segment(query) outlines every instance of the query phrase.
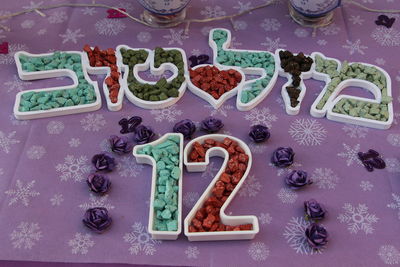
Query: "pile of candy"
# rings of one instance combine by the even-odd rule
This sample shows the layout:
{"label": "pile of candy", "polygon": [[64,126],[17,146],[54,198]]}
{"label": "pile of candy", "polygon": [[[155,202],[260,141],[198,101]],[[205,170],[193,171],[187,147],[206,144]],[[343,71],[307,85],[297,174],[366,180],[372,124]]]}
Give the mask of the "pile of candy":
{"label": "pile of candy", "polygon": [[253,230],[251,224],[232,226],[221,224],[219,213],[222,206],[243,176],[247,168],[249,157],[236,141],[226,137],[221,143],[213,139],[206,139],[203,144],[196,142],[193,144],[193,148],[189,156],[191,162],[201,162],[205,160],[205,154],[208,149],[214,147],[221,147],[227,150],[229,154],[229,159],[227,167],[213,187],[211,196],[207,198],[202,207],[196,213],[189,227],[189,232],[227,231]]}
{"label": "pile of candy", "polygon": [[153,229],[159,231],[177,231],[178,227],[178,219],[179,215],[178,206],[178,194],[179,188],[178,184],[181,174],[179,165],[180,151],[180,140],[178,136],[170,136],[166,141],[157,145],[148,145],[138,151],[138,154],[142,154],[151,155],[156,162],[157,177],[156,186],[156,190],[153,204],[155,216],[153,224]]}
{"label": "pile of candy", "polygon": [[51,56],[29,57],[22,54],[19,58],[23,71],[31,72],[51,70],[68,69],[72,70],[77,75],[78,81],[78,86],[72,89],[64,90],[40,91],[36,92],[32,91],[22,94],[19,110],[20,112],[47,110],[55,108],[66,107],[78,105],[89,104],[96,101],[96,97],[93,86],[86,81],[83,71],[80,54],[74,53],[54,52]]}
{"label": "pile of candy", "polygon": [[219,71],[219,69],[214,66],[204,66],[206,67],[201,67],[194,70],[190,69],[190,78],[193,84],[197,87],[208,93],[216,99],[218,99],[225,93],[235,88],[242,78],[240,73],[232,69]]}
{"label": "pile of candy", "polygon": [[299,103],[298,99],[301,90],[299,88],[301,80],[300,76],[302,72],[306,72],[310,70],[313,63],[312,58],[306,56],[301,52],[294,56],[289,50],[283,51],[282,49],[279,53],[281,62],[281,66],[284,71],[290,73],[292,77],[292,82],[291,86],[287,86],[286,89],[290,98],[291,107],[296,107]]}
{"label": "pile of candy", "polygon": [[104,50],[100,50],[98,46],[95,46],[93,50],[87,43],[82,49],[88,54],[89,63],[91,67],[110,67],[111,71],[110,76],[107,77],[105,81],[109,91],[109,97],[112,103],[116,103],[118,100],[118,95],[120,88],[119,80],[120,72],[118,72],[118,68],[116,62],[117,60],[115,54],[115,50],[111,48]]}

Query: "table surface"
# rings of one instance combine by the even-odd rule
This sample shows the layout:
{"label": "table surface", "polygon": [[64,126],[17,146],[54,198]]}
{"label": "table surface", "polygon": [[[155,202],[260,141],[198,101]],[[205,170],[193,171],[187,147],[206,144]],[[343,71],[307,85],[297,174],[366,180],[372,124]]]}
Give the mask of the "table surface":
{"label": "table surface", "polygon": [[[291,116],[285,113],[280,92],[285,79],[280,78],[269,96],[253,110],[245,112],[236,111],[235,99],[230,99],[217,111],[188,91],[176,105],[163,110],[143,110],[124,100],[122,111],[112,112],[107,110],[104,99],[102,109],[95,112],[29,121],[16,121],[12,113],[16,92],[52,84],[65,85],[71,82],[66,79],[23,82],[18,78],[13,54],[20,50],[38,53],[59,50],[81,50],[85,43],[106,48],[124,44],[134,47],[183,47],[188,55],[211,54],[207,35],[210,28],[217,27],[233,28],[228,20],[200,24],[192,23],[188,37],[183,34],[183,26],[165,30],[147,28],[127,19],[107,19],[105,8],[61,8],[45,11],[46,17],[31,13],[0,22],[12,28],[10,32],[0,31],[0,41],[9,41],[11,53],[0,56],[2,88],[0,102],[0,259],[17,261],[119,263],[215,266],[251,264],[255,266],[290,264],[294,266],[316,265],[333,266],[376,266],[386,264],[400,264],[400,156],[399,69],[400,15],[389,15],[397,19],[391,29],[374,24],[379,13],[369,13],[348,4],[336,10],[333,24],[317,30],[314,38],[311,29],[302,28],[289,19],[285,0],[234,20],[238,31],[232,31],[234,48],[272,50],[279,48],[308,53],[318,51],[340,60],[360,61],[380,66],[390,74],[393,84],[395,122],[390,130],[378,130],[354,126],[311,117],[309,109],[324,83],[310,80],[306,82],[308,90],[299,115]],[[228,210],[233,214],[253,214],[259,217],[260,232],[253,240],[217,242],[191,242],[182,234],[177,241],[157,241],[150,238],[147,232],[151,166],[138,165],[132,155],[117,157],[118,167],[109,176],[113,184],[112,190],[103,197],[90,195],[83,179],[91,169],[90,158],[95,154],[108,149],[106,138],[119,132],[118,120],[137,114],[160,135],[170,132],[177,121],[188,118],[198,122],[210,115],[221,118],[225,125],[222,132],[242,139],[249,143],[254,160],[248,179]],[[331,237],[326,248],[318,252],[311,250],[304,239],[304,230],[309,224],[303,217],[303,201],[313,198],[323,203],[329,212],[323,223]],[[313,185],[297,192],[286,188],[283,179],[288,170],[275,168],[269,164],[272,151],[280,146],[291,146],[296,153],[293,169],[305,169],[314,181]],[[234,13],[258,5],[263,1],[203,1],[192,1],[188,9],[188,17],[211,17]],[[222,160],[214,158],[205,173],[184,173],[183,203],[185,216],[219,169]],[[102,235],[92,233],[82,225],[81,220],[86,207],[106,206],[114,220],[111,229]],[[370,148],[380,151],[387,164],[386,169],[367,172],[356,156],[358,151],[366,152]],[[247,136],[250,126],[259,123],[267,125],[271,131],[270,141],[260,145],[251,144]],[[57,1],[7,1],[2,6],[1,14]],[[98,2],[115,4],[138,16],[143,10],[136,1],[103,1]],[[372,8],[398,8],[398,0],[361,1]],[[353,88],[348,90],[369,97],[368,93]],[[101,83],[103,76],[91,77]]]}

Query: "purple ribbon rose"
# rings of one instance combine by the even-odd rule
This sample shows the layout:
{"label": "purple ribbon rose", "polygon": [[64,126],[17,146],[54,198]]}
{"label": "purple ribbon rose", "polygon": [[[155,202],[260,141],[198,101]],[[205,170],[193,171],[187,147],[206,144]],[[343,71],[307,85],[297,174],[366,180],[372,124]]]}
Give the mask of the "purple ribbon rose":
{"label": "purple ribbon rose", "polygon": [[292,189],[298,189],[306,185],[309,185],[313,183],[314,182],[310,179],[308,179],[308,175],[307,172],[299,170],[293,170],[286,176],[285,181],[288,186]]}
{"label": "purple ribbon rose", "polygon": [[130,152],[132,150],[132,146],[129,142],[128,138],[124,136],[120,137],[115,135],[113,135],[107,140],[109,140],[110,146],[112,151],[118,154],[122,154]]}
{"label": "purple ribbon rose", "polygon": [[99,154],[93,155],[92,162],[97,170],[100,171],[112,171],[115,167],[116,166],[115,159],[108,153],[103,153]]}
{"label": "purple ribbon rose", "polygon": [[315,223],[312,223],[312,224],[308,226],[305,232],[305,235],[307,239],[308,244],[313,248],[315,249],[319,249],[326,245],[328,241],[328,233],[326,229],[322,226]]}
{"label": "purple ribbon rose", "polygon": [[209,133],[213,133],[217,132],[221,129],[222,129],[224,125],[221,120],[210,116],[211,117],[208,117],[201,122],[201,128],[207,132]]}
{"label": "purple ribbon rose", "polygon": [[180,121],[174,125],[173,132],[180,133],[186,138],[184,139],[191,139],[191,138],[193,134],[196,130],[196,126],[195,125],[192,121],[188,119],[183,119],[185,120]]}
{"label": "purple ribbon rose", "polygon": [[271,162],[276,166],[281,168],[290,166],[293,162],[295,153],[293,152],[292,148],[288,147],[279,147],[274,151],[272,155]]}
{"label": "purple ribbon rose", "polygon": [[268,127],[261,125],[255,125],[251,127],[251,132],[250,130],[249,135],[252,141],[259,143],[263,142],[269,139],[270,137],[270,133]]}
{"label": "purple ribbon rose", "polygon": [[90,229],[99,234],[103,233],[107,228],[111,225],[112,221],[111,217],[109,217],[107,209],[103,207],[96,207],[94,208],[88,209],[85,213],[83,221],[83,224]]}
{"label": "purple ribbon rose", "polygon": [[137,144],[143,144],[147,143],[153,138],[154,134],[153,130],[149,127],[143,125],[139,125],[135,130],[134,139]]}
{"label": "purple ribbon rose", "polygon": [[95,173],[91,173],[93,174],[89,174],[86,181],[91,191],[95,192],[96,193],[102,194],[106,193],[109,189],[111,185],[111,183],[109,179],[106,176]]}
{"label": "purple ribbon rose", "polygon": [[325,218],[326,211],[324,207],[315,200],[314,199],[310,199],[310,200],[304,202],[304,208],[305,214],[308,219],[315,220],[321,220]]}

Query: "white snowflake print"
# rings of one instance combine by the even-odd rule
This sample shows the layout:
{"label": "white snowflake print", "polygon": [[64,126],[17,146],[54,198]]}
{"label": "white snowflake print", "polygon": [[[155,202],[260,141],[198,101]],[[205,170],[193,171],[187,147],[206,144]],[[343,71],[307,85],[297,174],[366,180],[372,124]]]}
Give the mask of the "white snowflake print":
{"label": "white snowflake print", "polygon": [[210,31],[212,31],[210,30],[214,28],[213,27],[207,26],[201,28],[201,32],[204,36],[208,36]]}
{"label": "white snowflake print", "polygon": [[274,51],[279,48],[285,48],[286,46],[286,44],[280,43],[281,41],[279,37],[275,39],[274,40],[268,37],[267,36],[265,42],[261,43],[262,46],[266,46],[266,49],[269,51]]}
{"label": "white snowflake print", "polygon": [[36,197],[40,195],[41,194],[33,189],[33,188],[35,184],[35,180],[30,181],[25,184],[21,181],[17,179],[16,182],[16,188],[5,191],[5,194],[9,196],[10,200],[8,205],[10,206],[19,202],[21,202],[24,206],[28,207],[30,203],[30,198]]}
{"label": "white snowflake print", "polygon": [[188,208],[192,208],[199,198],[199,196],[200,196],[198,192],[186,192],[183,197],[183,205]]}
{"label": "white snowflake print", "polygon": [[46,153],[46,149],[42,146],[34,145],[28,149],[26,153],[28,158],[37,160],[42,158],[45,154]]}
{"label": "white snowflake print", "polygon": [[28,124],[28,120],[17,120],[13,114],[10,114],[9,117],[9,119],[12,125],[17,126],[23,126]]}
{"label": "white snowflake print", "polygon": [[153,255],[156,251],[156,246],[154,246],[163,242],[161,241],[152,239],[147,230],[142,224],[141,222],[135,222],[132,226],[132,231],[128,233],[125,234],[123,238],[125,242],[129,243],[130,245],[129,249],[130,253],[138,256],[139,252],[144,252],[145,255]]}
{"label": "white snowflake print", "polygon": [[282,177],[280,176],[284,177],[295,169],[300,169],[298,168],[302,166],[302,164],[294,162],[291,166],[284,168],[280,168],[276,167],[273,163],[270,162],[268,165],[276,169],[277,173],[277,176]]}
{"label": "white snowflake print", "polygon": [[386,60],[382,58],[376,58],[375,63],[378,65],[382,66],[386,64]]}
{"label": "white snowflake print", "polygon": [[61,173],[60,177],[61,181],[73,180],[75,182],[79,182],[85,179],[84,174],[89,173],[90,170],[90,166],[86,165],[88,160],[86,156],[75,157],[72,155],[66,155],[64,163],[56,164],[56,171]]}
{"label": "white snowflake print", "polygon": [[65,127],[63,122],[59,121],[50,121],[47,125],[47,130],[48,134],[53,134],[51,135],[57,134],[61,134]]}
{"label": "white snowflake print", "polygon": [[206,168],[206,169],[201,175],[201,177],[207,179],[214,178],[216,174],[219,170],[220,169],[214,166],[214,162],[211,162]]}
{"label": "white snowflake print", "polygon": [[94,194],[90,193],[89,200],[89,202],[86,202],[79,205],[78,207],[84,210],[97,207],[103,207],[107,209],[108,210],[114,209],[115,208],[112,204],[108,202],[108,194],[103,195],[99,196],[95,196]]}
{"label": "white snowflake print", "polygon": [[36,9],[43,5],[44,2],[42,1],[35,3],[37,2],[31,1],[30,2],[28,5],[24,6],[22,6],[22,8],[27,9]]}
{"label": "white snowflake print", "polygon": [[317,44],[321,46],[325,46],[328,42],[326,40],[322,39],[321,39],[317,41]]}
{"label": "white snowflake print", "polygon": [[101,35],[110,36],[115,36],[122,32],[126,27],[126,26],[121,20],[111,19],[110,19],[105,18],[100,20],[95,23],[95,28],[97,32]]}
{"label": "white snowflake print", "polygon": [[163,122],[164,120],[170,122],[174,122],[177,120],[177,116],[181,116],[183,114],[182,110],[177,109],[176,106],[177,105],[174,105],[167,108],[156,110],[151,110],[151,112],[150,112],[154,117],[157,122]]}
{"label": "white snowflake print", "polygon": [[144,167],[140,164],[137,164],[133,158],[129,156],[121,157],[117,165],[118,174],[123,177],[136,177],[142,172],[143,168]]}
{"label": "white snowflake print", "polygon": [[239,193],[239,196],[246,197],[254,197],[261,191],[262,187],[262,185],[254,175],[252,175],[247,178],[246,179],[242,185],[238,193]]}
{"label": "white snowflake print", "polygon": [[296,192],[287,188],[281,188],[278,193],[277,195],[279,199],[280,199],[282,203],[287,204],[292,204],[296,201],[298,196]]}
{"label": "white snowflake print", "polygon": [[92,16],[96,13],[97,13],[96,8],[92,7],[86,7],[82,9],[81,10],[83,14],[83,15],[87,15]]}
{"label": "white snowflake print", "polygon": [[240,46],[242,46],[242,43],[238,41],[237,40],[236,36],[232,37],[230,45],[230,49],[235,49],[239,47]]}
{"label": "white snowflake print", "polygon": [[369,130],[367,127],[359,126],[360,125],[345,124],[342,128],[342,129],[349,137],[354,138],[364,138],[366,137]]}
{"label": "white snowflake print", "polygon": [[106,122],[102,114],[94,114],[93,113],[86,115],[85,118],[80,121],[81,124],[85,132],[86,131],[90,131],[97,132],[103,127],[106,125]]}
{"label": "white snowflake print", "polygon": [[68,42],[70,41],[74,43],[74,44],[78,44],[77,43],[78,38],[82,38],[85,36],[82,32],[81,34],[81,29],[72,30],[68,28],[67,28],[64,34],[59,34],[59,36],[63,39],[62,42],[63,44]]}
{"label": "white snowflake print", "polygon": [[28,47],[24,44],[20,44],[10,43],[9,46],[9,50],[8,54],[0,54],[0,64],[14,64],[15,62],[14,58],[14,54],[19,51],[28,51]]}
{"label": "white snowflake print", "polygon": [[291,137],[300,145],[310,146],[321,145],[325,139],[327,135],[327,131],[325,129],[317,120],[313,119],[297,119],[293,122],[292,122],[288,131]]}
{"label": "white snowflake print", "polygon": [[43,237],[41,230],[40,232],[40,227],[38,223],[21,222],[13,232],[11,232],[10,237],[10,241],[12,241],[12,244],[14,248],[22,249],[31,249],[36,243],[38,241]]}
{"label": "white snowflake print", "polygon": [[270,253],[270,251],[268,247],[262,242],[255,242],[251,244],[248,250],[248,253],[250,256],[254,261],[265,261],[268,257]]}
{"label": "white snowflake print", "polygon": [[81,142],[79,138],[71,138],[69,142],[68,143],[70,147],[76,148],[80,146]]}
{"label": "white snowflake print", "polygon": [[32,20],[24,20],[21,24],[21,28],[26,29],[31,29],[35,24],[36,23]]}
{"label": "white snowflake print", "polygon": [[48,18],[49,23],[54,24],[58,24],[63,22],[67,20],[68,18],[68,17],[65,11],[56,11],[52,13]]}
{"label": "white snowflake print", "polygon": [[245,2],[238,1],[237,5],[233,6],[233,9],[237,9],[239,14],[240,13],[246,11],[252,8],[251,2],[243,3]]}
{"label": "white snowflake print", "polygon": [[323,27],[319,28],[321,32],[325,35],[335,35],[339,33],[340,29],[341,28],[334,23],[331,23],[331,24],[325,27]]}
{"label": "white snowflake print", "polygon": [[8,154],[11,150],[11,146],[21,142],[18,140],[13,138],[15,137],[16,131],[14,131],[10,132],[7,136],[4,132],[0,131],[0,149],[4,152]]}
{"label": "white snowflake print", "polygon": [[290,247],[294,249],[296,253],[300,254],[311,255],[318,253],[322,253],[325,247],[318,249],[313,249],[309,244],[305,235],[305,231],[310,224],[310,222],[305,220],[303,217],[292,217],[290,221],[286,225],[283,235]]}
{"label": "white snowflake print", "polygon": [[272,114],[269,108],[254,108],[248,113],[244,116],[245,120],[251,121],[250,122],[250,126],[261,124],[268,127],[268,128],[272,128],[272,122],[274,122],[279,118],[274,114]]}
{"label": "white snowflake print", "polygon": [[382,46],[389,46],[387,47],[395,46],[399,46],[400,44],[400,32],[393,28],[388,28],[384,27],[380,26],[382,27],[378,27],[372,32],[371,36],[376,42]]}
{"label": "white snowflake print", "polygon": [[346,40],[346,45],[341,46],[349,51],[349,54],[352,55],[355,53],[358,53],[364,55],[365,53],[363,50],[367,49],[368,47],[361,44],[361,40],[359,39],[358,38],[355,42],[349,41],[351,40]]}
{"label": "white snowflake print", "polygon": [[387,207],[398,211],[398,218],[400,221],[400,195],[397,195],[393,193],[392,196],[394,202],[391,203],[387,205]]}
{"label": "white snowflake print", "polygon": [[374,186],[371,182],[367,181],[361,181],[360,186],[363,191],[372,191],[372,190]]}
{"label": "white snowflake print", "polygon": [[329,168],[316,168],[311,176],[311,178],[316,185],[321,189],[335,189],[339,181],[340,180],[338,176],[334,174],[334,172]]}
{"label": "white snowflake print", "polygon": [[189,37],[188,35],[184,34],[184,30],[183,29],[179,30],[169,29],[169,34],[163,36],[163,38],[167,39],[168,41],[168,45],[171,45],[176,43],[180,45],[183,45],[183,41]]}
{"label": "white snowflake print", "polygon": [[76,233],[74,236],[74,238],[68,241],[68,244],[71,248],[71,253],[74,254],[78,254],[85,255],[89,252],[89,248],[94,246],[95,242],[91,240],[91,236],[90,234]]}
{"label": "white snowflake print", "polygon": [[54,206],[60,206],[61,204],[64,200],[63,195],[59,193],[58,194],[54,194],[52,198],[50,198],[51,205]]}
{"label": "white snowflake print", "polygon": [[233,106],[228,104],[229,105],[221,105],[218,109],[214,109],[212,105],[204,105],[205,108],[209,108],[210,110],[210,116],[214,116],[219,115],[226,117],[228,116],[228,113],[229,111],[234,109],[234,107]]}
{"label": "white snowflake print", "polygon": [[199,249],[197,248],[199,247],[193,246],[188,246],[186,250],[185,251],[185,252],[187,259],[197,259],[200,253]]}
{"label": "white snowflake print", "polygon": [[303,28],[297,28],[294,32],[295,35],[300,38],[304,38],[309,36],[309,31],[307,29]]}
{"label": "white snowflake print", "polygon": [[273,18],[265,18],[260,25],[264,30],[268,32],[269,31],[279,31],[281,24],[277,19]]}
{"label": "white snowflake print", "polygon": [[235,20],[233,24],[234,24],[234,28],[237,30],[246,30],[248,25],[247,26],[247,22],[242,20]]}
{"label": "white snowflake print", "polygon": [[393,173],[400,172],[400,161],[396,158],[386,158],[385,160],[386,166],[386,170],[389,172]]}
{"label": "white snowflake print", "polygon": [[336,155],[347,160],[346,161],[347,166],[351,166],[354,163],[358,163],[356,164],[362,165],[362,163],[358,157],[358,153],[360,150],[360,144],[356,144],[353,148],[351,146],[344,143],[343,142],[343,146],[345,150],[345,151],[339,153]]}
{"label": "white snowflake print", "polygon": [[270,224],[272,221],[272,216],[268,213],[261,213],[258,217],[259,222],[263,225],[268,224]]}
{"label": "white snowflake print", "polygon": [[378,255],[384,263],[389,265],[398,264],[400,263],[400,254],[399,250],[392,245],[381,245],[378,251]]}
{"label": "white snowflake print", "polygon": [[368,207],[364,204],[360,204],[356,207],[349,203],[345,203],[343,207],[345,213],[339,215],[337,218],[341,223],[347,223],[348,229],[351,234],[356,234],[360,231],[364,231],[366,235],[367,234],[372,234],[374,230],[372,224],[377,222],[380,219],[376,215],[368,213]]}
{"label": "white snowflake print", "polygon": [[256,143],[249,143],[248,145],[250,150],[252,151],[250,152],[257,154],[261,154],[265,152],[267,147],[265,145]]}
{"label": "white snowflake print", "polygon": [[147,43],[151,40],[152,36],[150,32],[142,32],[144,31],[137,33],[137,40],[142,43]]}
{"label": "white snowflake print", "polygon": [[358,15],[357,16],[355,15],[351,15],[349,19],[347,19],[351,22],[352,22],[353,25],[362,25],[365,20],[360,17],[362,16]]}
{"label": "white snowflake print", "polygon": [[9,93],[15,90],[16,91],[22,91],[26,85],[29,85],[33,83],[26,81],[22,81],[17,75],[13,75],[13,79],[4,83],[4,85],[7,89],[8,94]]}
{"label": "white snowflake print", "polygon": [[100,146],[101,151],[109,152],[112,153],[111,146],[110,148],[110,143],[107,137],[106,139],[104,139],[100,142],[99,146]]}
{"label": "white snowflake print", "polygon": [[46,34],[47,33],[47,29],[43,28],[43,29],[38,30],[37,34],[40,36]]}
{"label": "white snowflake print", "polygon": [[213,7],[209,6],[205,6],[205,9],[200,11],[201,12],[199,13],[207,18],[213,18],[221,16],[225,16],[226,14],[226,12],[222,10],[223,9],[219,6],[215,6]]}
{"label": "white snowflake print", "polygon": [[400,147],[400,134],[389,134],[387,137],[387,141],[393,146]]}
{"label": "white snowflake print", "polygon": [[202,52],[198,49],[192,49],[191,54],[197,56],[199,56]]}

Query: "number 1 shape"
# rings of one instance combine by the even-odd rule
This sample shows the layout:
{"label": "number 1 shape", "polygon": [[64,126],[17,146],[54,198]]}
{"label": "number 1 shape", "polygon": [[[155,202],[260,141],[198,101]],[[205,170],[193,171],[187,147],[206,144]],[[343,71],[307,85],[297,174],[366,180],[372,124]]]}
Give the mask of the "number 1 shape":
{"label": "number 1 shape", "polygon": [[[187,144],[184,150],[184,162],[188,172],[201,172],[206,170],[210,157],[216,156],[224,158],[224,161],[221,168],[218,172],[187,216],[184,221],[184,231],[190,242],[191,241],[205,241],[228,240],[253,239],[259,231],[258,219],[255,215],[235,216],[226,215],[225,210],[240,189],[248,175],[252,164],[252,159],[251,152],[248,146],[241,140],[231,136],[219,134],[211,134],[198,137]],[[229,155],[227,150],[221,147],[213,147],[207,150],[205,157],[205,162],[189,162],[189,156],[195,142],[199,142],[201,145],[207,139],[212,139],[219,142],[223,142],[226,137],[238,143],[238,144],[249,157],[248,164],[244,174],[236,186],[222,206],[220,210],[220,218],[222,223],[226,225],[235,226],[246,224],[252,224],[252,230],[230,231],[200,232],[189,232],[189,226],[197,211],[202,207],[206,200],[211,196],[213,187],[219,179],[221,175],[225,170],[227,166],[229,158]]]}

